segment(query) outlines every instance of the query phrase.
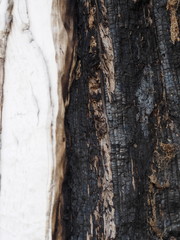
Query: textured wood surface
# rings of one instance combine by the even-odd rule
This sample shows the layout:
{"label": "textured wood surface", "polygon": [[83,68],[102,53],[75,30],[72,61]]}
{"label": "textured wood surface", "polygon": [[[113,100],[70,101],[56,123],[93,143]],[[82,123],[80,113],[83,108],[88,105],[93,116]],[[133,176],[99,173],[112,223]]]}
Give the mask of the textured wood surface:
{"label": "textured wood surface", "polygon": [[[77,27],[78,43],[76,76],[71,89],[71,101],[66,116],[68,170],[64,187],[65,208],[64,219],[67,239],[112,239],[123,240],[180,239],[180,192],[179,188],[180,174],[179,144],[180,140],[180,105],[179,101],[180,79],[180,67],[179,63],[180,51],[180,44],[178,40],[178,34],[177,21],[173,22],[173,17],[179,19],[179,8],[178,1],[162,1],[158,0],[150,1],[104,0],[78,1],[77,8]],[[114,75],[108,79],[115,84],[114,91],[110,92],[107,83],[107,72],[114,69]],[[106,65],[110,64],[107,54],[109,48],[113,48],[113,63],[109,69]],[[106,146],[106,150],[102,148],[102,140]],[[108,136],[108,143],[103,140]],[[108,44],[112,43],[112,47]]]}
{"label": "textured wood surface", "polygon": [[0,239],[5,240],[159,240],[180,240],[180,234],[180,83],[179,0],[46,0],[1,0],[0,5],[0,107],[1,154],[0,229]]}
{"label": "textured wood surface", "polygon": [[[0,215],[0,240],[43,240],[52,239],[52,235],[54,236],[56,221],[57,212],[62,204],[62,200],[59,204],[61,196],[61,187],[63,179],[64,169],[65,142],[64,125],[65,99],[63,97],[67,91],[65,86],[69,84],[73,51],[73,21],[69,29],[68,18],[64,24],[64,16],[68,15],[66,9],[68,6],[67,2],[50,0],[46,1],[42,0],[33,1],[29,0],[24,0],[20,1],[14,0],[1,0],[0,5],[0,102],[2,112],[2,119],[0,116],[0,127],[2,124],[1,169]],[[61,224],[59,228],[60,235],[58,239],[61,239]]]}

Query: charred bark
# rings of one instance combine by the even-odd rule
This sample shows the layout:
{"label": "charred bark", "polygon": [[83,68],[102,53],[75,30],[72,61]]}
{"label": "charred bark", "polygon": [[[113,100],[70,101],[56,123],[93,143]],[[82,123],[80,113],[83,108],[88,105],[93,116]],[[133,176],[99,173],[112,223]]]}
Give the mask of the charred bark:
{"label": "charred bark", "polygon": [[27,1],[1,0],[0,5],[0,177],[0,240],[22,240],[26,239],[53,240],[69,239],[74,240],[137,240],[180,239],[180,86],[180,34],[179,30],[180,0],[49,0]]}
{"label": "charred bark", "polygon": [[79,0],[76,5],[77,13],[77,61],[75,69],[75,75],[70,94],[70,104],[67,110],[65,119],[67,142],[67,171],[63,187],[64,201],[64,227],[66,234],[66,239],[120,239],[124,240],[133,239],[180,239],[180,191],[179,187],[180,175],[180,135],[180,105],[179,101],[180,93],[180,67],[179,63],[180,51],[178,19],[179,19],[179,1],[141,0],[137,1],[117,0]]}

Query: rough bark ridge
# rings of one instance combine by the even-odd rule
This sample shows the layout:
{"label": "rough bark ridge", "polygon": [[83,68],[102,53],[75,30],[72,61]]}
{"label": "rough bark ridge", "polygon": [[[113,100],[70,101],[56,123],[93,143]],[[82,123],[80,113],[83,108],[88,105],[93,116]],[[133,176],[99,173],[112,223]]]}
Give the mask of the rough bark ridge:
{"label": "rough bark ridge", "polygon": [[179,63],[180,49],[178,24],[179,14],[179,1],[141,0],[136,1],[118,0],[80,0],[77,4],[77,32],[78,42],[77,53],[76,76],[71,89],[71,98],[70,105],[66,114],[66,125],[68,168],[63,188],[65,201],[64,220],[66,235],[66,239],[120,239],[124,240],[147,239],[180,239],[180,192],[179,188],[180,174],[180,154],[179,150],[180,138],[180,106],[179,102],[180,86],[180,67]]}

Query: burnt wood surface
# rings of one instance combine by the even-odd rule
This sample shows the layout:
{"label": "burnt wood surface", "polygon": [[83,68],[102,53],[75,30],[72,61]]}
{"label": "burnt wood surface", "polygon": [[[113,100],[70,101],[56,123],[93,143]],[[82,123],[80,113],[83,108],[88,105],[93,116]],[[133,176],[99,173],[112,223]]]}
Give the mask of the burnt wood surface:
{"label": "burnt wood surface", "polygon": [[[179,1],[155,0],[151,1],[145,0],[78,0],[75,7],[76,15],[77,53],[77,59],[72,86],[70,92],[70,104],[66,111],[67,163],[67,170],[63,188],[64,204],[64,211],[63,218],[65,239],[78,240],[90,239],[94,240],[99,239],[135,240],[180,239],[180,115],[180,44],[178,40],[178,29],[173,28],[173,17],[179,19]],[[109,72],[114,69],[114,78]],[[115,89],[112,88],[115,82]],[[112,50],[113,54],[108,53]]]}

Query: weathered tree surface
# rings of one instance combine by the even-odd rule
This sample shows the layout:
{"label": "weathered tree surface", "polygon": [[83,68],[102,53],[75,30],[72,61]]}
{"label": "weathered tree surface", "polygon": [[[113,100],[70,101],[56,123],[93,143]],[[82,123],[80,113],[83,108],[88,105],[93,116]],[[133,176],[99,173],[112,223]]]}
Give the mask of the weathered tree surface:
{"label": "weathered tree surface", "polygon": [[180,34],[179,29],[180,19],[180,0],[28,0],[0,0],[0,136],[2,140],[0,166],[1,184],[0,195],[0,240],[158,240],[180,240],[180,234],[180,59]]}
{"label": "weathered tree surface", "polygon": [[80,240],[87,239],[115,239],[120,240],[151,239],[180,239],[180,117],[180,65],[179,20],[179,0],[173,0],[146,0],[79,0],[77,4],[77,62],[75,72],[75,78],[71,88],[70,101],[66,116],[67,151],[68,167],[63,189],[65,202],[64,216],[66,239]]}
{"label": "weathered tree surface", "polygon": [[[0,130],[2,143],[1,150],[1,167],[0,171],[1,177],[0,204],[0,240],[49,240],[53,239],[56,226],[56,219],[59,215],[58,210],[62,204],[62,195],[61,190],[64,177],[65,153],[65,139],[64,118],[66,99],[71,77],[71,67],[73,62],[74,48],[74,30],[72,18],[68,1],[48,0],[19,0],[0,0],[0,107]],[[58,228],[59,238],[61,240],[62,230],[61,225]]]}

